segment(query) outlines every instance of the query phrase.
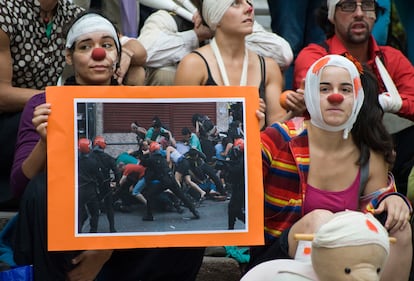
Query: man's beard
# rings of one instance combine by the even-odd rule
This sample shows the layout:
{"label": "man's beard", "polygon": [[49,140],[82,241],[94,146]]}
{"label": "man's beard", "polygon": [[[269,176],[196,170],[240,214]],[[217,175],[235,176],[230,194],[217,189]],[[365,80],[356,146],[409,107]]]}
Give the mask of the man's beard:
{"label": "man's beard", "polygon": [[367,23],[366,25],[366,30],[364,33],[356,35],[355,33],[354,35],[351,29],[352,29],[352,25],[350,25],[347,31],[346,37],[349,43],[356,44],[364,43],[368,41],[370,37],[371,33],[369,29],[369,25]]}

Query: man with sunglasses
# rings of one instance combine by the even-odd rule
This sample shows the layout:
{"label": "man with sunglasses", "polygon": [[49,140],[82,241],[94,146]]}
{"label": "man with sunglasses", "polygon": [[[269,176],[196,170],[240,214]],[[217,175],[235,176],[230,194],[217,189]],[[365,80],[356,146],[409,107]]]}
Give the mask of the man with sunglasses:
{"label": "man with sunglasses", "polygon": [[[399,192],[406,194],[407,190],[407,179],[414,162],[414,146],[410,143],[414,138],[414,83],[414,67],[406,57],[398,50],[389,46],[378,46],[371,33],[380,7],[374,0],[327,0],[327,5],[322,6],[318,15],[318,22],[326,33],[327,39],[323,44],[310,44],[300,52],[295,62],[295,89],[298,88],[308,69],[314,61],[328,54],[336,54],[345,55],[369,66],[377,76],[380,86],[379,101],[385,113],[384,122],[389,132],[393,135],[396,147],[396,158],[393,170]],[[297,93],[287,98],[293,101],[292,110],[304,100],[299,101],[295,96],[302,96]],[[381,63],[385,68],[387,73],[381,72]]]}

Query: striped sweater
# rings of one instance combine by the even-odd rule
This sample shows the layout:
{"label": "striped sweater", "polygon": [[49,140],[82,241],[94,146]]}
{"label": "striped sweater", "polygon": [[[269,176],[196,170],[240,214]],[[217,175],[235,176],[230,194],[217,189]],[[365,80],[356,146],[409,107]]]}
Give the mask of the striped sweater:
{"label": "striped sweater", "polygon": [[[291,226],[302,217],[303,213],[302,207],[306,188],[310,161],[309,154],[308,133],[303,118],[295,118],[284,123],[276,123],[269,127],[261,133],[262,149],[263,176],[264,190],[264,217],[265,237],[268,242],[281,235],[282,232]],[[366,195],[360,198],[360,209],[365,212],[372,211],[387,195],[396,194],[396,189],[392,175],[390,175],[388,186],[378,190],[372,194]],[[410,207],[411,206],[406,198],[402,196]]]}

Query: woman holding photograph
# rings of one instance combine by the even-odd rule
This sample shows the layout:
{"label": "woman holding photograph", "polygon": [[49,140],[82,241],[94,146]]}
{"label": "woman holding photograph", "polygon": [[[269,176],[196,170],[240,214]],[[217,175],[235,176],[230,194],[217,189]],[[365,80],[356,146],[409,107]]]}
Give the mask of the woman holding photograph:
{"label": "woman holding photograph", "polygon": [[[53,113],[53,106],[45,101],[45,92],[31,98],[24,109],[19,130],[12,176],[12,181],[15,194],[22,197],[17,226],[14,247],[14,258],[18,265],[33,265],[35,280],[49,281],[64,280],[95,280],[102,268],[105,273],[101,273],[97,280],[146,280],[154,276],[159,276],[157,280],[164,280],[171,276],[171,272],[177,272],[171,280],[194,280],[202,261],[203,250],[197,249],[188,250],[176,249],[140,249],[119,251],[115,250],[92,250],[73,252],[47,252],[47,177],[46,173],[47,151],[47,128],[49,115]],[[119,85],[114,76],[121,60],[121,46],[116,29],[112,23],[102,16],[95,13],[86,13],[80,15],[71,25],[66,38],[66,62],[73,67],[75,75],[67,80],[65,85]]]}

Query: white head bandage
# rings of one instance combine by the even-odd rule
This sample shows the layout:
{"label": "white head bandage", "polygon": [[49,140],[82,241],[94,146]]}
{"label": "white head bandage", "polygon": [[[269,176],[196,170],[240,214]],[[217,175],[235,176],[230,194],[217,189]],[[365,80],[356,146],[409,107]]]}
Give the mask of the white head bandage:
{"label": "white head bandage", "polygon": [[333,23],[336,7],[336,6],[340,0],[327,0],[328,13],[328,17],[329,21]]}
{"label": "white head bandage", "polygon": [[[322,129],[333,132],[344,130],[344,139],[346,139],[356,120],[364,99],[364,93],[357,68],[350,60],[340,55],[328,55],[316,61],[310,68],[307,73],[305,83],[305,91],[304,96],[307,109],[311,117],[311,123],[315,126]],[[323,69],[327,66],[337,66],[346,69],[350,75],[352,82],[354,93],[354,102],[352,111],[350,116],[344,124],[337,126],[331,126],[326,123],[323,118],[320,106],[320,79]]]}
{"label": "white head bandage", "polygon": [[[340,0],[327,0],[328,14],[328,19],[332,24],[334,21],[334,16],[335,14],[336,6]],[[373,18],[375,19],[375,11],[373,14]],[[371,16],[372,18],[372,15]]]}
{"label": "white head bandage", "polygon": [[94,13],[89,13],[82,16],[73,24],[69,31],[67,35],[66,42],[66,48],[71,48],[78,38],[83,35],[90,33],[97,32],[105,32],[113,38],[116,44],[117,49],[119,54],[120,50],[120,44],[118,36],[115,28],[111,22],[102,16]]}
{"label": "white head bandage", "polygon": [[361,212],[353,211],[343,211],[335,214],[332,220],[321,226],[317,233],[315,235],[312,243],[312,247],[321,248],[335,248],[351,246],[359,246],[373,244],[379,245],[389,254],[390,246],[389,238],[387,230],[382,226],[380,222],[369,213],[365,214]]}
{"label": "white head bandage", "polygon": [[234,1],[235,0],[204,0],[203,3],[202,10],[202,14],[203,18],[212,31],[216,30],[217,25],[221,20],[224,14]]}

